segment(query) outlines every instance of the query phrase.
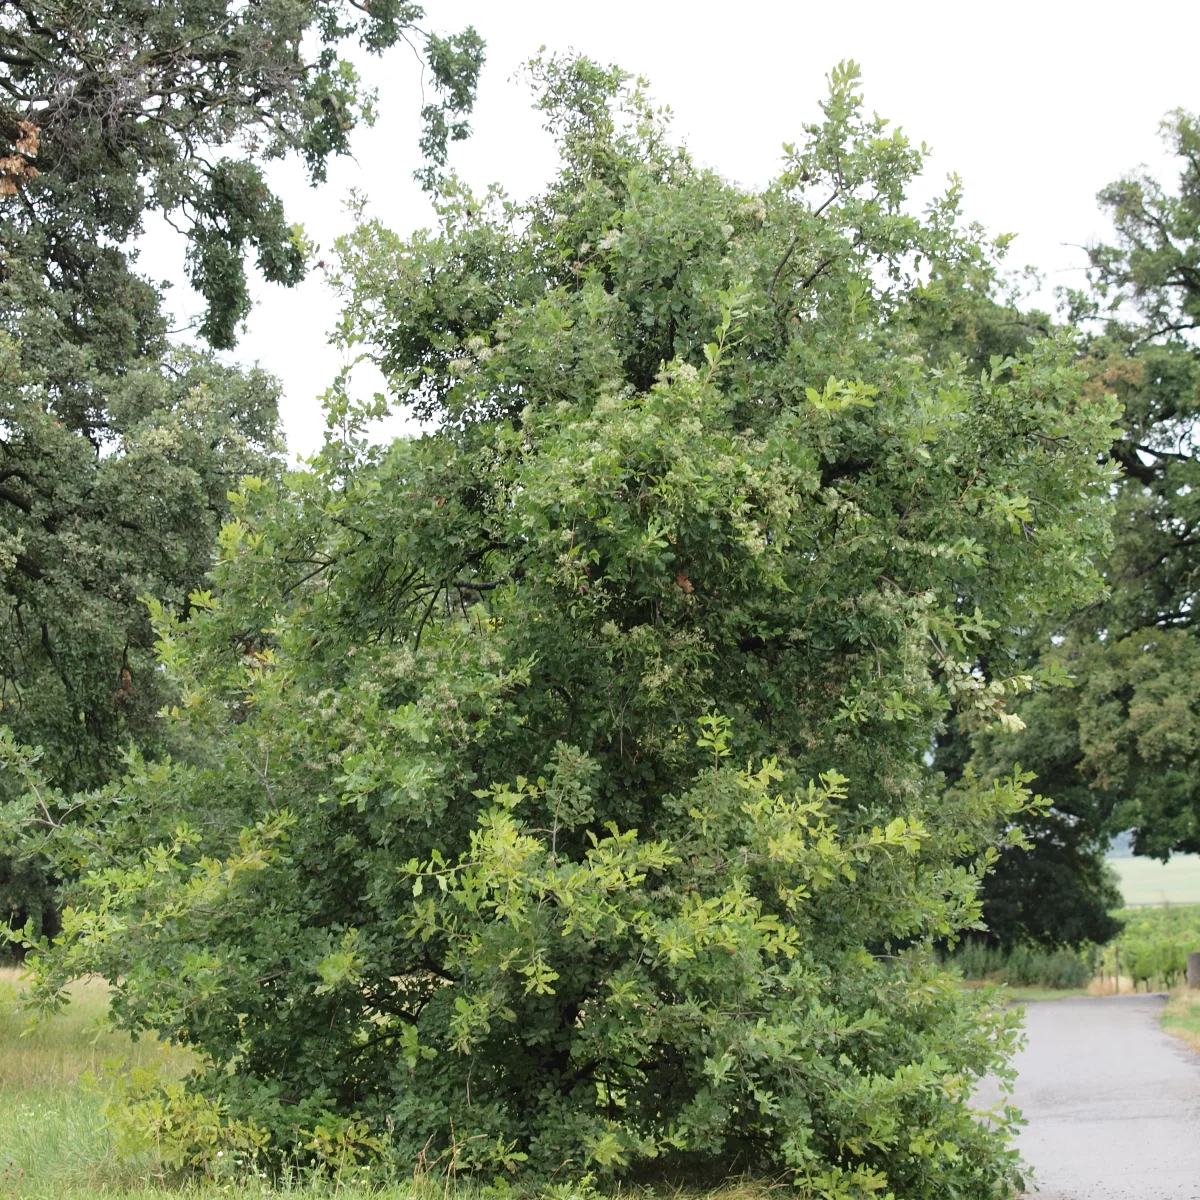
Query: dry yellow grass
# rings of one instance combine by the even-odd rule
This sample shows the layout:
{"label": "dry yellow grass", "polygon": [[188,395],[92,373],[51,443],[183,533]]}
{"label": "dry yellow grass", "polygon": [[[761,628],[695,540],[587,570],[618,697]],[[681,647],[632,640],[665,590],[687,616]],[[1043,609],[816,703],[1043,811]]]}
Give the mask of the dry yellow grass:
{"label": "dry yellow grass", "polygon": [[1123,975],[1119,978],[1119,987],[1111,975],[1095,976],[1086,989],[1088,995],[1102,996],[1123,995],[1133,994],[1135,990],[1134,982],[1131,977]]}

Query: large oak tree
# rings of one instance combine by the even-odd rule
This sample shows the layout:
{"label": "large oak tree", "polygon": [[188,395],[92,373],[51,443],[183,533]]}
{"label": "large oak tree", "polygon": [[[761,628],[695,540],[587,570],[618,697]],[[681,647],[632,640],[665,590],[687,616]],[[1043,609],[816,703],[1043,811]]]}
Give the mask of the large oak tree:
{"label": "large oak tree", "polygon": [[[1103,569],[1109,591],[1057,628],[1037,629],[1041,662],[1055,662],[1076,680],[1073,691],[1035,697],[1022,708],[1030,730],[978,744],[978,769],[1006,772],[1016,760],[1038,773],[1039,787],[1055,800],[1042,853],[1029,858],[1015,851],[995,879],[1013,918],[1005,923],[1009,935],[1072,941],[1104,931],[1103,902],[1113,889],[1104,884],[1099,861],[1112,833],[1132,829],[1135,852],[1159,856],[1200,851],[1200,663],[1196,605],[1200,584],[1200,354],[1196,338],[1200,309],[1200,123],[1183,111],[1169,115],[1162,130],[1179,161],[1179,182],[1173,191],[1143,172],[1132,173],[1101,191],[1100,201],[1113,220],[1116,238],[1091,250],[1091,287],[1071,297],[1074,318],[1091,331],[1083,347],[1089,393],[1112,393],[1123,403],[1122,431],[1110,452],[1123,471],[1113,502],[1114,547]],[[1052,892],[1070,893],[1071,872],[1091,891],[1089,923],[1075,893],[1058,921]]]}
{"label": "large oak tree", "polygon": [[[48,1004],[75,973],[97,970],[113,981],[116,1020],[190,1046],[201,1056],[188,1099],[150,1092],[176,1109],[159,1148],[182,1164],[239,1144],[273,1157],[355,1155],[388,1135],[401,1163],[440,1156],[457,1170],[511,1168],[542,1179],[587,1171],[791,1172],[811,1195],[1007,1196],[1016,1171],[1004,1127],[978,1123],[968,1101],[980,1076],[1005,1069],[1016,1018],[981,1006],[940,970],[933,946],[978,922],[977,887],[1002,829],[1030,806],[1022,782],[941,790],[924,757],[945,715],[1013,724],[1007,702],[1036,682],[1019,661],[1026,629],[1094,598],[1105,537],[1113,404],[1084,390],[1071,339],[1052,337],[980,364],[929,349],[929,330],[954,327],[995,273],[995,250],[958,217],[956,190],[915,214],[905,200],[923,154],[863,106],[853,68],[836,70],[823,113],[768,188],[745,190],[696,165],[622,73],[576,61],[535,65],[541,106],[561,148],[561,170],[546,192],[524,205],[447,186],[437,230],[400,238],[366,213],[342,248],[345,335],[380,364],[392,396],[430,421],[427,435],[373,448],[358,432],[369,413],[334,394],[327,447],[309,469],[243,489],[204,611],[181,626],[159,609],[162,662],[182,691],[174,727],[186,752],[171,766],[132,761],[126,778],[74,801],[43,788],[27,754],[4,747],[32,788],[4,817],[45,834],[46,848],[79,874],[62,939],[37,951],[38,997]],[[199,1138],[195,1114],[227,1142]]]}

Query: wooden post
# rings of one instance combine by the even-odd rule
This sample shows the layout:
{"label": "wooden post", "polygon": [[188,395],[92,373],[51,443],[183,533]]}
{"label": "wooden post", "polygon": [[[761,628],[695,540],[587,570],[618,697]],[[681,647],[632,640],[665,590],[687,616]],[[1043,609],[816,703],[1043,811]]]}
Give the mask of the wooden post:
{"label": "wooden post", "polygon": [[1189,988],[1200,988],[1200,952],[1193,952],[1188,954],[1187,961],[1187,983]]}

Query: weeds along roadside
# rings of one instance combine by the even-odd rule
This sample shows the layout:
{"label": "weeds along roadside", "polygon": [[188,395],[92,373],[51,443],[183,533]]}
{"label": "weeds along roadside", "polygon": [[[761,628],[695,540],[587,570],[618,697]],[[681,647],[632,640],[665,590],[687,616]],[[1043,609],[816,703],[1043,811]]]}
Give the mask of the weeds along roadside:
{"label": "weeds along roadside", "polygon": [[1106,945],[1051,949],[1023,945],[1004,950],[979,940],[966,940],[946,958],[947,966],[959,970],[964,981],[1002,983],[1010,987],[1078,991],[1086,989],[1095,994],[1141,991],[1170,991],[1184,984],[1188,952],[1200,951],[1200,905],[1167,905],[1151,908],[1125,909],[1115,914],[1124,925],[1120,933]]}
{"label": "weeds along roadside", "polygon": [[1162,1022],[1165,1030],[1181,1039],[1192,1049],[1200,1053],[1200,992],[1179,988],[1173,992],[1169,1001],[1162,1014]]}
{"label": "weeds along roadside", "polygon": [[1091,981],[1094,971],[1089,956],[1070,949],[1047,950],[1019,945],[1011,950],[1003,950],[972,940],[964,943],[947,958],[947,965],[961,971],[965,981],[989,981],[1019,987],[1031,987],[1057,990],[1082,989]]}

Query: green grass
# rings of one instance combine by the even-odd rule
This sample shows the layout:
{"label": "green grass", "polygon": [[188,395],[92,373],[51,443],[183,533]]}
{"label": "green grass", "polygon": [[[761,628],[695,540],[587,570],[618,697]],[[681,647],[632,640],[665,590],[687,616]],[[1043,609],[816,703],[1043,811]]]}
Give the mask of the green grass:
{"label": "green grass", "polygon": [[1014,1004],[1039,1001],[1057,1000],[1094,994],[1083,988],[1050,988],[1019,986],[1011,986],[990,981],[973,981],[965,980],[960,982],[959,986],[966,989],[979,989],[998,985],[1005,1000]]}
{"label": "green grass", "polygon": [[1162,1014],[1162,1022],[1164,1029],[1186,1041],[1194,1050],[1200,1050],[1200,992],[1190,992],[1185,989],[1181,989],[1173,994]]}
{"label": "green grass", "polygon": [[105,1061],[120,1057],[132,1065],[163,1058],[167,1051],[151,1039],[136,1044],[107,1027],[108,993],[104,984],[89,981],[74,985],[71,1003],[63,1013],[31,1030],[17,1004],[18,972],[0,970],[0,1196],[68,1196],[77,1187],[80,1195],[106,1195],[105,1189],[127,1182],[128,1169],[119,1165],[101,1111],[102,1097],[79,1086],[86,1072],[101,1073]]}
{"label": "green grass", "polygon": [[1055,989],[1031,987],[1009,987],[1004,990],[1005,997],[1012,1003],[1020,1003],[1062,999],[1089,995],[1088,991],[1082,988],[1064,989]]}
{"label": "green grass", "polygon": [[1200,855],[1177,855],[1165,864],[1153,859],[1126,857],[1107,860],[1119,875],[1121,889],[1126,905],[1200,904]]}

